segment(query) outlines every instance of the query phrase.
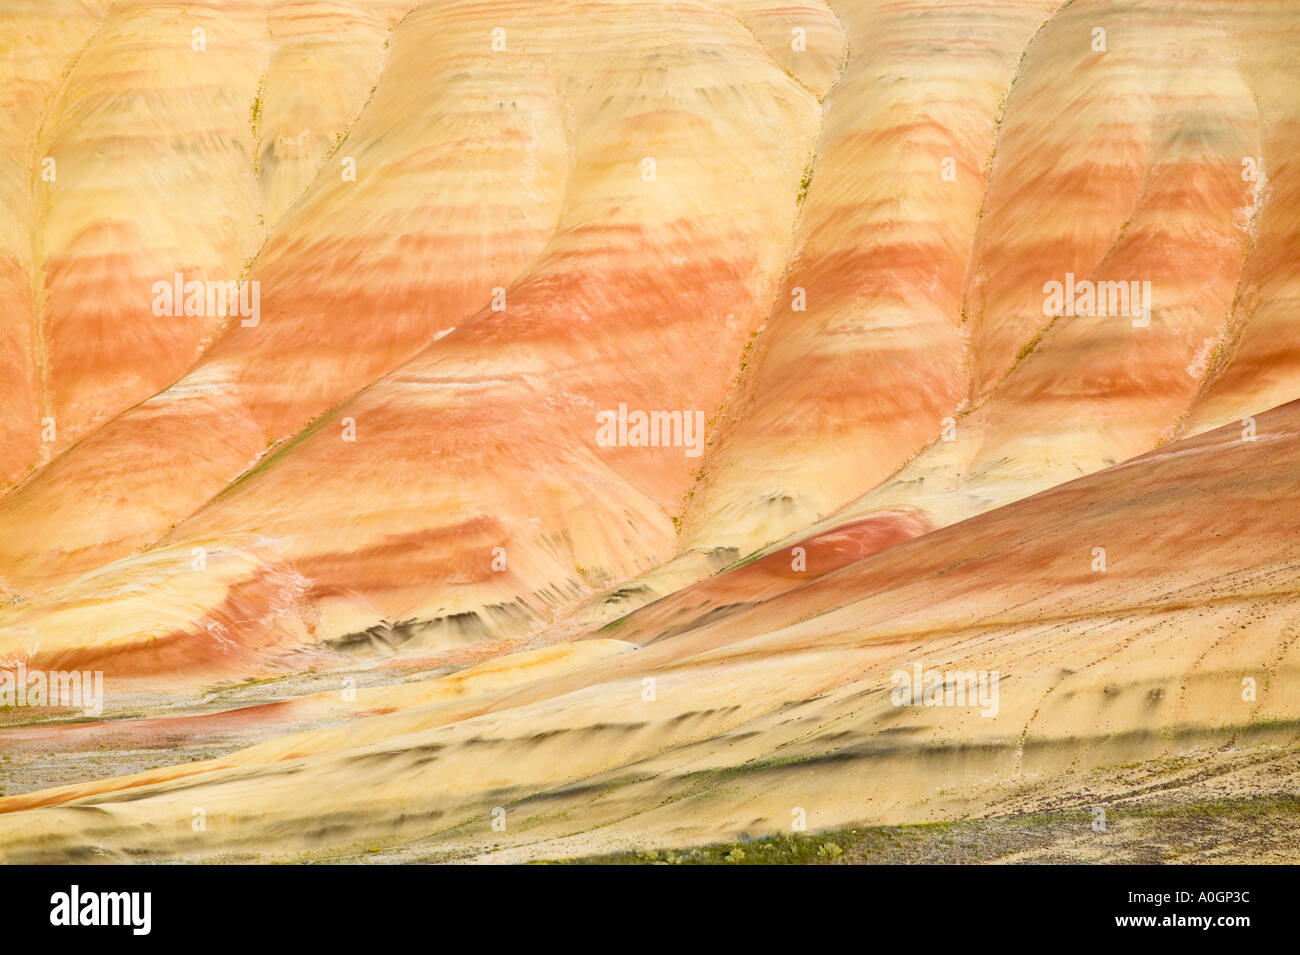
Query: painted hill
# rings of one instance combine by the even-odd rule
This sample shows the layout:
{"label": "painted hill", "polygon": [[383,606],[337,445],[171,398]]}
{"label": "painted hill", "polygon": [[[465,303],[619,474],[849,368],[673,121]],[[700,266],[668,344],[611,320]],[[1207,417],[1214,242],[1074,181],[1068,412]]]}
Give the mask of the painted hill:
{"label": "painted hill", "polygon": [[[19,1],[0,14],[5,107],[0,113],[0,389],[0,665],[104,673],[105,720],[54,724],[51,710],[4,709],[0,858],[338,855],[375,843],[392,853],[473,854],[500,843],[505,859],[694,843],[783,828],[803,808],[810,827],[945,819],[1155,792],[1271,793],[1294,774],[1296,684],[1291,601],[1300,377],[1300,165],[1300,13],[1283,0],[1010,0],[997,4],[932,0],[717,0],[191,3]],[[891,677],[912,667],[1001,675],[999,712],[891,705]],[[111,767],[90,758],[104,746],[134,755]]]}

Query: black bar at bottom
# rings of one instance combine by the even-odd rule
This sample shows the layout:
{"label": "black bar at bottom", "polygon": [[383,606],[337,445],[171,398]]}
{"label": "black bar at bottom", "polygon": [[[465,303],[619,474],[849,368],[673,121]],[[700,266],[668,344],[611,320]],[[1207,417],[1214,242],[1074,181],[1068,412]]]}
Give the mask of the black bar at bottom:
{"label": "black bar at bottom", "polygon": [[1277,936],[1295,916],[1284,907],[1294,875],[1292,866],[1152,867],[1010,866],[812,867],[762,876],[697,867],[692,874],[645,867],[637,877],[627,868],[592,879],[593,867],[418,867],[377,865],[280,867],[220,866],[110,868],[16,867],[3,868],[7,942],[18,952],[23,938],[88,941],[94,936],[126,945],[193,941],[204,947],[214,938],[245,938],[259,947],[378,943],[377,933],[415,933],[442,946],[468,930],[498,944],[515,932],[532,944],[600,931],[590,939],[706,940],[759,932],[772,948],[787,931],[805,947],[817,937],[851,934],[865,943],[897,941],[910,947],[926,939],[975,942],[987,930],[987,941],[1008,942],[1007,932],[1051,932],[1040,940],[1134,939],[1184,942],[1194,934],[1218,944]]}

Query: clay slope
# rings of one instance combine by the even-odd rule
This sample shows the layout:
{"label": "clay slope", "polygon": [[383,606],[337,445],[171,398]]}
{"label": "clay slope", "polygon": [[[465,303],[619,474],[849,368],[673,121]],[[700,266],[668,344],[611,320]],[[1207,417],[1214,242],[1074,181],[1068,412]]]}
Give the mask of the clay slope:
{"label": "clay slope", "polygon": [[[862,560],[719,621],[664,636],[661,624],[629,623],[607,639],[519,657],[515,669],[489,663],[459,675],[451,711],[438,681],[382,696],[389,712],[289,737],[217,761],[0,801],[0,845],[7,859],[212,857],[280,858],[414,842],[426,853],[495,845],[510,859],[630,844],[678,844],[783,830],[800,809],[814,828],[854,821],[904,821],[987,812],[1043,798],[1090,800],[1140,796],[1147,789],[1115,769],[1138,761],[1181,760],[1204,778],[1267,771],[1297,740],[1297,615],[1299,402],[1262,416],[1253,442],[1232,427],[1195,438]],[[991,706],[895,706],[893,674],[917,666],[946,671],[998,671],[1001,684]],[[508,828],[492,831],[492,809],[505,808]],[[1094,570],[1096,546],[1107,548],[1105,570]],[[190,828],[196,807],[204,812],[206,831]]]}
{"label": "clay slope", "polygon": [[[952,105],[972,128],[964,157],[952,142],[962,125],[948,117],[926,123],[945,102],[928,94],[924,108],[894,109],[901,125],[885,138],[888,190],[878,203],[820,217],[818,183],[843,203],[848,174],[820,178],[838,153],[829,111],[803,226],[809,232],[758,350],[770,346],[746,381],[746,399],[733,403],[687,513],[679,572],[647,578],[642,599],[660,596],[713,570],[691,555],[726,548],[731,558],[856,520],[887,520],[901,509],[939,527],[1150,450],[1173,437],[1235,421],[1298,396],[1288,342],[1295,302],[1294,225],[1294,206],[1292,143],[1300,129],[1293,96],[1295,16],[1264,19],[1240,4],[1132,4],[1081,0],[1057,8],[1026,41],[1005,23],[996,35],[1018,43],[1013,78],[991,83],[983,103],[968,98],[987,87],[948,84],[965,98]],[[1121,283],[1148,298],[1082,312],[1048,303],[1047,283]],[[889,24],[863,19],[863,48],[879,63],[878,44],[910,52],[906,5],[888,5]],[[883,259],[806,258],[829,234],[838,249],[884,246]],[[985,157],[975,194],[962,192],[971,177],[960,171],[950,183],[935,175],[945,152],[959,171]],[[920,95],[936,73],[919,70],[885,88]],[[929,37],[962,9],[945,4],[943,17],[923,20]],[[791,307],[795,289],[808,293],[805,313]],[[1001,62],[986,50],[984,69]],[[924,237],[942,227],[944,242]]]}
{"label": "clay slope", "polygon": [[[356,183],[322,171],[281,222],[247,274],[262,288],[260,323],[232,322],[188,375],[81,442],[5,499],[4,579],[12,594],[28,598],[12,628],[70,632],[79,594],[112,590],[114,580],[151,581],[153,605],[183,603],[142,629],[139,608],[108,601],[89,657],[103,659],[132,642],[148,649],[134,672],[161,672],[184,658],[201,667],[212,631],[243,647],[336,640],[409,618],[451,643],[549,617],[552,606],[667,559],[673,546],[671,518],[698,465],[684,447],[633,449],[598,445],[593,413],[626,405],[687,415],[702,448],[703,422],[722,404],[749,332],[762,320],[788,249],[799,178],[810,153],[819,110],[812,92],[776,66],[753,34],[728,10],[701,3],[686,20],[648,3],[641,17],[581,3],[542,19],[521,7],[500,51],[491,48],[499,10],[468,4],[415,9],[392,33],[383,77],[339,151],[357,159]],[[281,609],[258,627],[238,609],[266,598]],[[185,581],[197,547],[214,559]],[[89,497],[108,472],[115,494]]]}
{"label": "clay slope", "polygon": [[[69,709],[3,709],[0,854],[13,859],[337,855],[377,844],[395,853],[474,853],[498,841],[516,858],[773,831],[804,809],[810,825],[947,818],[1198,785],[1261,793],[1292,777],[1295,713],[1294,533],[1299,400],[1300,12],[1290,0],[282,0],[189,2],[21,0],[0,15],[0,392],[0,668],[103,671],[106,715],[77,723]],[[912,666],[1001,675],[998,710],[891,706],[890,676]],[[509,836],[485,836],[484,818],[505,807]],[[196,807],[215,824],[190,830]]]}
{"label": "clay slope", "polygon": [[[258,317],[115,320],[103,333],[122,334],[66,392],[47,374],[55,436],[44,455],[103,422],[0,500],[0,581],[15,602],[0,649],[46,662],[112,661],[124,676],[249,671],[283,648],[430,649],[529,633],[566,614],[596,626],[764,547],[860,519],[939,527],[1297,395],[1300,382],[1271,329],[1292,299],[1294,101],[1285,95],[1296,17],[1260,17],[1236,4],[931,4],[804,5],[562,6],[542,20],[533,5],[279,6],[195,9],[217,41],[251,30],[261,79],[219,94],[250,106],[225,159],[185,154],[203,170],[230,167],[248,194],[186,192],[202,209],[233,208],[266,233],[246,267],[233,265],[256,238],[182,263],[118,237],[146,271],[242,277],[262,290]],[[151,7],[111,8],[50,100],[42,132],[72,156],[93,134],[78,103],[109,82],[117,48],[142,43],[186,64],[167,73],[182,86],[217,64],[169,28],[150,30]],[[45,216],[30,223],[43,248],[64,247],[56,213],[119,232],[121,194],[96,199],[99,177],[69,158]],[[127,371],[115,348],[150,357],[151,382],[177,381],[113,418],[110,399],[71,417],[54,407]],[[598,438],[597,412],[670,412],[708,432],[676,435],[674,447],[611,446]],[[1144,289],[1127,314],[1054,314],[1043,287],[1068,278]],[[67,325],[51,274],[96,275],[61,251],[37,270],[40,341],[92,342],[85,322]],[[198,360],[185,373],[130,337],[165,325]],[[169,235],[182,226],[218,235],[176,202],[138,196]],[[126,140],[132,163],[179,169]],[[149,275],[113,266],[113,281],[144,289]],[[122,314],[99,290],[74,300]],[[341,73],[318,97],[319,67]],[[202,107],[206,123],[239,111]],[[95,633],[77,621],[92,600]]]}

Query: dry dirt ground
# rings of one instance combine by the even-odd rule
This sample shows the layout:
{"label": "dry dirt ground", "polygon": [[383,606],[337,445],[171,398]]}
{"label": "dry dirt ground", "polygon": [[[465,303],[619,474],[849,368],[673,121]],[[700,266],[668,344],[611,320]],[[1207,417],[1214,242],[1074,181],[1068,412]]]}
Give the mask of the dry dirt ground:
{"label": "dry dirt ground", "polygon": [[1142,864],[1286,863],[1300,856],[1300,797],[1281,796],[1220,803],[1195,803],[1107,811],[1104,830],[1093,828],[1102,821],[1091,812],[1059,812],[911,826],[851,828],[816,834],[785,834],[768,838],[669,851],[649,850],[562,861],[579,864]]}

